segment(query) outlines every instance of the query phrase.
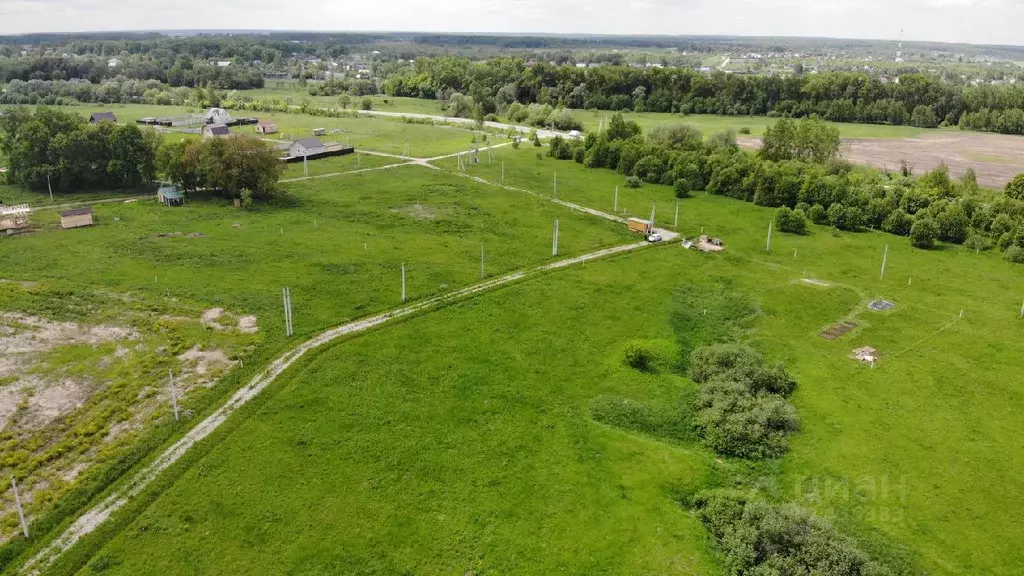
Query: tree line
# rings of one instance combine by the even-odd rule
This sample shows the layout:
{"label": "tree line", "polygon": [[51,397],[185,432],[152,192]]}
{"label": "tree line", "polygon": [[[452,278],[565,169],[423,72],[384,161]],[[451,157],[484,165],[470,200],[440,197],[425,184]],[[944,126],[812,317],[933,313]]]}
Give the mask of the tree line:
{"label": "tree line", "polygon": [[557,159],[574,160],[589,167],[613,169],[627,176],[627,186],[654,183],[672,185],[678,197],[685,197],[697,190],[777,208],[777,223],[784,232],[805,233],[810,221],[848,231],[870,228],[908,237],[915,246],[929,249],[939,240],[980,250],[998,247],[1010,261],[1024,261],[1024,174],[1010,183],[1004,193],[991,198],[980,194],[975,173],[969,169],[960,180],[952,179],[945,164],[916,178],[905,163],[897,173],[856,169],[838,158],[839,132],[819,118],[780,119],[766,130],[761,151],[754,153],[738,149],[733,132],[717,133],[706,139],[698,129],[685,125],[660,126],[645,135],[637,124],[616,113],[605,130],[573,141],[555,137],[547,153]]}
{"label": "tree line", "polygon": [[949,82],[931,74],[908,74],[892,79],[851,72],[764,76],[711,73],[682,68],[638,68],[616,65],[583,68],[540,62],[529,66],[519,58],[503,57],[481,62],[450,56],[417,59],[415,63],[393,68],[381,86],[388,95],[446,100],[452,93],[467,94],[484,108],[484,114],[501,113],[514,102],[525,104],[536,103],[567,108],[669,113],[807,117],[815,115],[829,121],[908,125],[926,128],[961,125],[972,129],[1024,133],[1024,99],[1024,86],[1006,85],[972,87]]}
{"label": "tree line", "polygon": [[67,192],[120,189],[151,189],[159,173],[189,193],[203,192],[229,198],[238,198],[247,204],[256,199],[269,200],[280,193],[277,183],[284,166],[268,145],[255,137],[244,135],[165,144],[161,135],[152,129],[141,129],[135,124],[118,125],[112,122],[88,123],[81,115],[47,107],[40,107],[33,111],[23,108],[7,108],[0,115],[0,156],[7,158],[7,182],[38,191],[52,190],[55,195]]}

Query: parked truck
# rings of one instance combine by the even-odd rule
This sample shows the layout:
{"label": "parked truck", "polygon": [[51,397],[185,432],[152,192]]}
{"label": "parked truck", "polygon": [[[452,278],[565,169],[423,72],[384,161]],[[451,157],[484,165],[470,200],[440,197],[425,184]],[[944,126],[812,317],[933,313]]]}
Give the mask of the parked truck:
{"label": "parked truck", "polygon": [[627,224],[630,231],[642,233],[645,237],[653,231],[650,221],[637,218],[628,218]]}

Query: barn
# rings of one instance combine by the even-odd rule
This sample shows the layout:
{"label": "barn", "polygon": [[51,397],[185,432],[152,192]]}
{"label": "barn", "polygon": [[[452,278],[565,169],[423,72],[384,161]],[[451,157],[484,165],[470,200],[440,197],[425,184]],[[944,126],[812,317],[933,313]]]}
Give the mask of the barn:
{"label": "barn", "polygon": [[61,222],[62,229],[67,229],[94,225],[93,215],[93,211],[91,207],[84,207],[60,212]]}
{"label": "barn", "polygon": [[102,122],[110,122],[117,123],[117,119],[115,115],[111,112],[97,112],[91,114],[89,122],[94,124]]}
{"label": "barn", "polygon": [[289,149],[289,156],[295,158],[300,158],[324,153],[327,149],[319,138],[311,137],[298,139],[292,143]]}
{"label": "barn", "polygon": [[221,137],[230,135],[229,128],[225,125],[207,125],[202,128],[202,136],[205,138]]}

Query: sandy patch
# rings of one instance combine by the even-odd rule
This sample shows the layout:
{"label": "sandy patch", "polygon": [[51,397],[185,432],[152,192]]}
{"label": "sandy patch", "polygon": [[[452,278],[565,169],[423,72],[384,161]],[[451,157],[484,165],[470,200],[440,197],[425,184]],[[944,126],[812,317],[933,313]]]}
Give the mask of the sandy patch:
{"label": "sandy patch", "polygon": [[437,215],[435,211],[426,206],[417,204],[393,209],[391,211],[418,219],[431,220],[435,219]]}
{"label": "sandy patch", "polygon": [[134,329],[109,325],[88,326],[72,322],[57,322],[37,317],[15,313],[2,313],[0,317],[0,325],[7,328],[0,335],[0,354],[23,354],[43,352],[57,346],[77,344],[96,345],[111,342],[137,339],[139,335]]}
{"label": "sandy patch", "polygon": [[803,278],[801,282],[812,285],[823,287],[830,287],[831,285],[830,283],[815,279]]}
{"label": "sandy patch", "polygon": [[259,331],[257,323],[257,316],[244,316],[238,319],[238,328],[240,332],[247,334],[255,333]]}
{"label": "sandy patch", "polygon": [[190,371],[201,377],[213,374],[231,366],[234,364],[221,350],[215,350],[203,351],[198,345],[178,356],[178,360],[190,367]]}
{"label": "sandy patch", "polygon": [[223,330],[225,327],[217,322],[225,312],[223,308],[212,308],[203,312],[201,319],[201,323],[206,326],[219,330]]}
{"label": "sandy patch", "polygon": [[[89,387],[83,383],[68,379],[63,379],[57,384],[45,384],[39,381],[33,386],[35,393],[30,396],[24,418],[19,422],[19,426],[30,429],[38,429],[44,427],[81,406],[89,395]],[[27,390],[29,386],[22,386],[23,391]]]}

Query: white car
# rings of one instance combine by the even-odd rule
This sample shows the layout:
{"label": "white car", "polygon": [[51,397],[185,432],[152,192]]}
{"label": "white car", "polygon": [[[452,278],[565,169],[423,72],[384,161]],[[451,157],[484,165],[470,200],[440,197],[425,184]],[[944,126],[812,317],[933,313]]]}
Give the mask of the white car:
{"label": "white car", "polygon": [[653,232],[647,236],[647,241],[651,243],[654,243],[659,242],[663,240],[662,236],[658,233],[657,232]]}

